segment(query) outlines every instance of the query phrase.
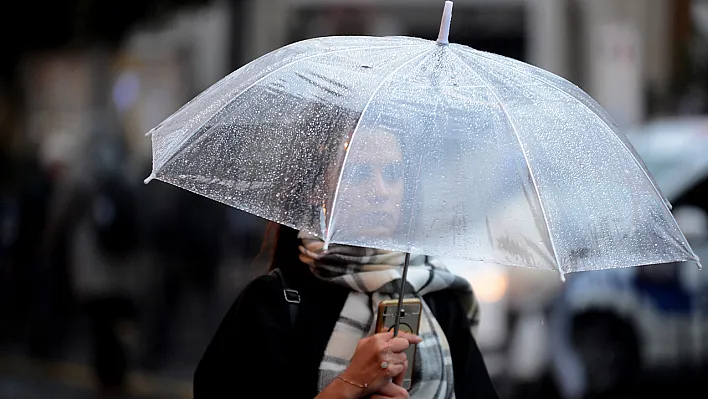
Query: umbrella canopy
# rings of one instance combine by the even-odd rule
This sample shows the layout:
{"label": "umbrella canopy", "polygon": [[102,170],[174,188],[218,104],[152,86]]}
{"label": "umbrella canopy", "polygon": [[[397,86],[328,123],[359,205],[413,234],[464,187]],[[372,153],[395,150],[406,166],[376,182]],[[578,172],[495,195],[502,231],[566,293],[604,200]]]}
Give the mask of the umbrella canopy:
{"label": "umbrella canopy", "polygon": [[557,76],[529,64],[447,42],[446,13],[438,42],[408,37],[324,37],[294,43],[259,58],[216,83],[151,131],[153,147],[153,172],[148,181],[156,178],[265,218],[321,237],[327,242],[437,255],[567,272],[697,259],[680,231],[666,201],[632,147],[605,111],[578,87]]}

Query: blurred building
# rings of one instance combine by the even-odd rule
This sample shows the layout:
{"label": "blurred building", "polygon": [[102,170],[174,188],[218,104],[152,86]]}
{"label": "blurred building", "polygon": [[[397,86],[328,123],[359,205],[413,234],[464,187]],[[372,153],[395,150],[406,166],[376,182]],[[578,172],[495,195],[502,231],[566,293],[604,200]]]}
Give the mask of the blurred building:
{"label": "blurred building", "polygon": [[[455,42],[517,58],[565,77],[584,88],[612,113],[620,126],[632,126],[645,120],[651,104],[669,95],[677,42],[689,27],[684,15],[691,1],[653,0],[456,0],[450,38]],[[244,60],[250,60],[289,42],[315,36],[339,34],[412,35],[434,39],[437,33],[443,1],[415,0],[390,0],[385,2],[370,0],[259,0],[244,3],[243,11],[247,16],[241,38]]]}
{"label": "blurred building", "polygon": [[[288,43],[322,35],[407,35],[435,39],[444,0],[148,0],[119,6],[96,0],[58,0],[34,23],[45,28],[27,31],[12,24],[4,26],[10,33],[31,36],[31,42],[48,44],[23,48],[22,40],[11,40],[11,50],[22,54],[17,65],[0,65],[0,149],[7,153],[22,152],[38,158],[41,168],[57,179],[69,169],[90,170],[89,160],[103,157],[86,153],[82,144],[99,128],[102,133],[123,135],[127,143],[127,165],[133,181],[143,190],[167,190],[168,185],[153,185],[144,189],[140,183],[149,171],[151,144],[144,134],[208,86],[249,61]],[[606,108],[622,128],[639,125],[659,114],[708,112],[708,0],[456,0],[450,41],[526,61],[564,77],[585,89]],[[509,376],[512,382],[539,381],[548,366],[551,348],[548,309],[564,286],[557,276],[523,269],[471,268],[449,262],[471,281],[482,303],[482,324],[477,336],[492,374]],[[657,337],[648,348],[663,365],[667,356],[680,360],[706,346],[702,339],[692,347],[684,336],[663,337],[680,330],[664,328],[671,319],[664,314],[650,319]],[[263,220],[233,210],[227,217],[233,231],[223,240],[256,242],[262,235]],[[239,274],[230,269],[222,274],[219,283],[228,303],[236,291],[258,271]],[[200,354],[206,342],[191,341],[179,349]],[[151,200],[143,203],[167,210],[169,201]],[[240,254],[223,262],[232,265],[244,262]],[[191,379],[192,363],[185,365],[184,380]],[[13,237],[9,222],[2,225],[7,237]],[[14,70],[13,80],[3,81],[7,70]],[[167,7],[167,3],[191,4],[180,8]],[[21,4],[27,15],[34,4]],[[183,210],[190,206],[172,205]],[[165,191],[165,199],[174,193]]]}
{"label": "blurred building", "polygon": [[[266,53],[291,42],[321,35],[410,35],[433,39],[437,34],[443,1],[417,0],[389,0],[384,2],[372,0],[219,0],[197,7],[183,8],[133,25],[111,51],[115,67],[110,76],[111,103],[126,124],[133,148],[145,157],[149,147],[141,135],[185,102],[232,70]],[[703,2],[687,0],[456,0],[451,35],[452,41],[526,61],[560,75],[581,86],[609,110],[621,127],[630,127],[642,123],[654,114],[673,111],[676,85],[686,74],[685,51],[692,31],[691,6]],[[38,115],[36,98],[49,83],[46,79],[58,79],[68,84],[61,73],[48,72],[60,63],[87,64],[81,58],[88,46],[76,46],[25,58],[23,71],[44,70],[42,80],[22,85],[28,94],[29,114]],[[78,82],[75,90],[63,91],[71,96],[65,107],[76,102],[86,84]],[[43,119],[33,116],[28,128],[35,133]],[[72,79],[85,79],[75,68],[68,76]],[[72,110],[72,123],[79,123],[80,116]]]}

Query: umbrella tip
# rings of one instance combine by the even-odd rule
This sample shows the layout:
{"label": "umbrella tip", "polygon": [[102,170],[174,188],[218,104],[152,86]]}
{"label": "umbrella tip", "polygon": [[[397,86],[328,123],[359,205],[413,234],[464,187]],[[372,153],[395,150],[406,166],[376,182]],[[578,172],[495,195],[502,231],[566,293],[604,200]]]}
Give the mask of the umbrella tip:
{"label": "umbrella tip", "polygon": [[702,265],[700,261],[696,261],[696,263],[698,270],[703,270],[703,269]]}
{"label": "umbrella tip", "polygon": [[448,39],[451,21],[452,12],[453,6],[453,1],[446,1],[445,4],[443,13],[441,23],[438,39],[437,38],[437,43],[446,45],[450,43]]}
{"label": "umbrella tip", "polygon": [[157,177],[155,173],[151,173],[145,180],[144,178],[144,184],[148,184]]}
{"label": "umbrella tip", "polygon": [[560,275],[561,280],[564,284],[566,282],[566,278],[564,273],[561,270]]}

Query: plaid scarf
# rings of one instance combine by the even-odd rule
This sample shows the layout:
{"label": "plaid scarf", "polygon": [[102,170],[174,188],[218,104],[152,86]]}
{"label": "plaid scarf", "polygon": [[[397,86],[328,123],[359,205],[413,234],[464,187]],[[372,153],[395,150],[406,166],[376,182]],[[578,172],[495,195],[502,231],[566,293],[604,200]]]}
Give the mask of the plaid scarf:
{"label": "plaid scarf", "polygon": [[[340,245],[330,245],[327,251],[323,251],[324,243],[320,239],[301,232],[300,258],[318,278],[352,289],[347,299],[330,338],[320,368],[318,389],[322,390],[347,368],[354,353],[359,340],[374,333],[376,312],[380,301],[398,297],[405,253]],[[419,334],[423,340],[417,347],[410,398],[429,398],[438,399],[455,397],[452,363],[448,341],[428,306],[424,302]],[[474,327],[478,321],[478,307],[471,288],[467,281],[451,273],[436,259],[423,255],[411,255],[405,292],[420,298],[427,293],[448,289],[456,291]]]}

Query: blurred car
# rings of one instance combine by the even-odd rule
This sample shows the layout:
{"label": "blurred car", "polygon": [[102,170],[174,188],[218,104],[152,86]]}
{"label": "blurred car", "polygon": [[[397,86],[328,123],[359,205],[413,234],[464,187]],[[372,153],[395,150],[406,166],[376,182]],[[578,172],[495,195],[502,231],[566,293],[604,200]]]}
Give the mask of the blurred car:
{"label": "blurred car", "polygon": [[[708,313],[708,272],[702,273],[694,265],[682,264],[620,269],[569,274],[565,284],[557,274],[537,270],[444,258],[449,270],[469,280],[480,302],[481,319],[477,340],[492,375],[497,378],[521,383],[541,379],[551,363],[574,376],[569,379],[580,380],[583,367],[574,352],[572,361],[555,359],[559,348],[571,350],[568,342],[558,342],[558,334],[566,334],[565,341],[569,340],[569,320],[576,316],[581,323],[621,330],[614,320],[626,321],[641,343],[637,350],[646,367],[664,366],[684,361],[699,362],[708,354],[708,343],[704,342],[708,324],[703,319]],[[695,252],[703,259],[708,259],[708,118],[662,120],[650,123],[626,134],[654,177],[660,190],[674,206],[673,213]],[[551,313],[559,299],[564,302],[563,321],[559,323],[557,314]],[[588,334],[600,337],[607,331],[587,329]],[[585,348],[593,351],[597,342],[610,348],[606,342],[592,341]]]}
{"label": "blurred car", "polygon": [[[583,392],[609,392],[633,377],[655,373],[666,376],[678,370],[700,370],[708,359],[708,316],[708,272],[701,272],[692,261],[672,264],[580,273],[570,276],[555,307],[553,322],[555,326],[550,338],[553,343],[553,367],[557,382],[565,397],[577,397]],[[693,249],[700,258],[708,261],[708,118],[681,118],[655,121],[625,134],[654,177],[659,188],[673,206],[673,214]],[[674,377],[666,377],[668,381],[675,381]]]}

